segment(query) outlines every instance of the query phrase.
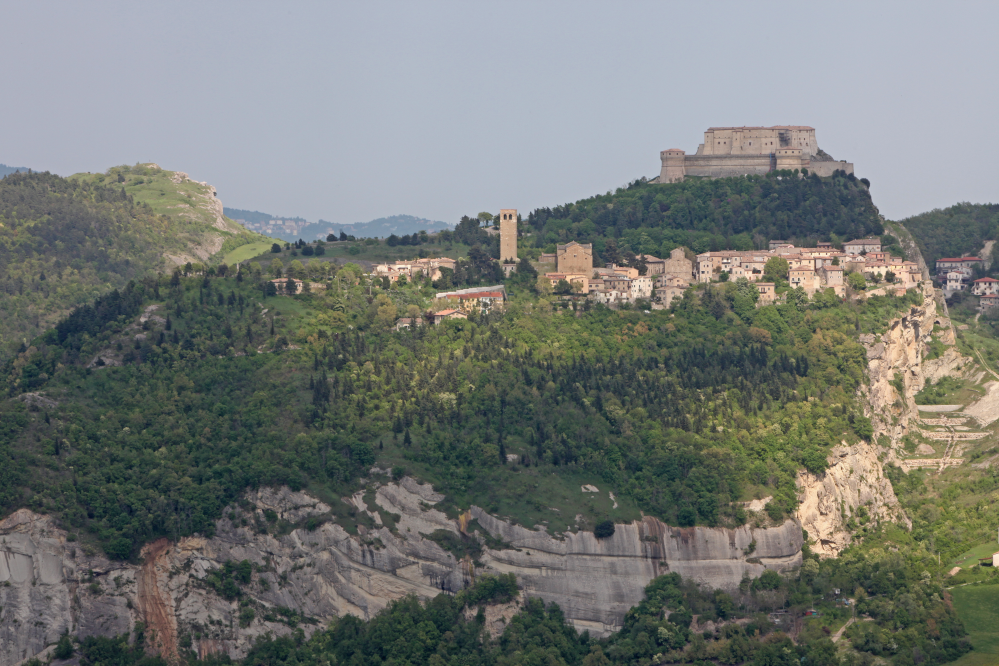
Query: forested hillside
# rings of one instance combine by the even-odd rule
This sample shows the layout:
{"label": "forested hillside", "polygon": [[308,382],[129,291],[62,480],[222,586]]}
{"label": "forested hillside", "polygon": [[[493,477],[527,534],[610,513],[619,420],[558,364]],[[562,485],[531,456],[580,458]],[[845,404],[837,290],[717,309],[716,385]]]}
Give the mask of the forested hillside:
{"label": "forested hillside", "polygon": [[[343,498],[372,464],[431,482],[448,497],[438,506],[455,516],[473,503],[525,525],[545,523],[553,533],[635,518],[639,509],[677,525],[739,525],[748,518],[736,502],[764,494],[774,496],[766,510],[775,521],[794,511],[796,470],[822,471],[830,445],[872,435],[855,399],[866,358],[854,335],[879,328],[921,297],[874,297],[860,304],[793,296],[781,305],[754,308],[755,291],[738,282],[692,290],[673,311],[567,310],[522,288],[505,312],[398,333],[390,328],[398,314],[424,308],[433,288],[422,282],[385,289],[358,281],[357,267],[346,266],[325,291],[294,296],[270,295],[253,273],[139,281],[76,311],[6,366],[0,453],[0,512],[24,505],[57,516],[81,543],[100,546],[113,558],[131,558],[152,538],[212,533],[214,520],[249,487],[285,484],[328,498],[333,510],[326,519],[357,529]],[[835,587],[867,590],[864,610],[876,619],[846,634],[855,648],[906,663],[941,663],[967,650],[961,626],[942,599],[939,580],[924,573],[934,557],[898,527],[870,524],[863,544],[836,561],[808,560],[798,576],[748,579],[738,595],[698,589],[673,576],[653,582],[647,603],[629,614],[623,633],[600,642],[576,634],[557,609],[531,602],[495,643],[485,637],[481,622],[460,614],[463,598],[400,602],[369,624],[347,617],[307,642],[301,636],[260,643],[246,663],[343,663],[356,654],[381,655],[370,663],[388,663],[388,645],[397,663],[523,663],[524,654],[537,652],[565,664],[627,664],[661,654],[673,661],[720,659],[725,663],[837,663],[822,626],[843,624],[849,611],[808,624],[814,639],[793,645],[760,610],[813,603]],[[620,507],[576,500],[581,481],[614,487]],[[694,613],[705,619],[745,618],[748,622],[705,635],[685,628]],[[133,654],[125,644],[90,638],[79,648],[86,654]],[[921,630],[932,619],[935,634]]]}
{"label": "forested hillside", "polygon": [[[938,209],[907,218],[901,221],[913,236],[925,260],[931,268],[936,260],[942,257],[955,257],[976,255],[981,252],[986,240],[999,240],[999,204],[980,204],[960,203],[945,209]],[[989,257],[995,264],[995,258]]]}
{"label": "forested hillside", "polygon": [[[22,424],[7,432],[8,473],[26,468],[26,476],[3,483],[2,510],[25,504],[60,513],[69,524],[93,532],[108,552],[126,558],[148,539],[201,532],[243,489],[261,484],[319,485],[339,493],[385,452],[449,494],[456,510],[474,503],[520,517],[526,525],[544,518],[558,531],[579,527],[550,513],[541,499],[509,492],[533,477],[583,473],[612,485],[628,503],[675,525],[739,525],[746,519],[733,503],[760,489],[775,496],[767,511],[778,521],[796,506],[794,475],[799,467],[821,472],[829,445],[871,434],[853,394],[864,372],[864,351],[851,337],[919,299],[878,297],[850,306],[792,298],[784,305],[754,308],[756,289],[737,282],[691,294],[672,312],[614,312],[600,307],[578,318],[524,294],[505,313],[404,334],[391,331],[398,313],[422,310],[433,291],[425,282],[387,290],[357,286],[333,293],[265,298],[256,279],[227,276],[136,282],[78,310],[9,363],[4,374],[11,396],[41,391],[59,406],[26,415],[23,403],[6,401],[5,421]],[[356,282],[356,273],[345,267],[335,284]],[[100,499],[110,486],[119,489],[115,504]],[[515,470],[505,464],[508,452],[522,457]],[[586,525],[608,518],[585,511]],[[152,305],[155,312],[139,325],[137,316]],[[72,489],[61,485],[72,469]]]}
{"label": "forested hillside", "polygon": [[781,177],[775,172],[771,175],[716,179],[688,179],[680,183],[665,185],[652,185],[637,180],[626,188],[561,206],[534,210],[527,218],[528,231],[534,234],[525,244],[553,252],[555,244],[571,241],[592,242],[602,259],[609,251],[612,262],[619,251],[662,256],[681,244],[699,253],[726,249],[745,250],[765,248],[769,239],[790,240],[803,247],[817,240],[843,241],[882,233],[882,226],[866,185],[852,177]]}
{"label": "forested hillside", "polygon": [[[171,207],[182,186],[172,182],[167,171],[154,176],[136,176],[130,167],[119,167],[104,174],[66,179],[47,173],[14,173],[0,180],[0,359],[6,359],[16,347],[51,326],[71,309],[132,280],[176,265],[169,257],[185,258],[210,235],[221,249],[224,235],[230,244],[259,238],[246,232],[232,232],[216,229],[212,221],[202,216],[188,217],[185,210]],[[149,192],[155,181],[158,194]]]}

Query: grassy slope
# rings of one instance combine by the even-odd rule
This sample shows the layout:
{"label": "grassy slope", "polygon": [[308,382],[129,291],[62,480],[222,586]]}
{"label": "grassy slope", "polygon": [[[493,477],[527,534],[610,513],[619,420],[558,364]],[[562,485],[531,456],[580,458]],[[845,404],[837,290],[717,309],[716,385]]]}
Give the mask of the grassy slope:
{"label": "grassy slope", "polygon": [[965,626],[974,647],[975,651],[952,663],[956,666],[985,666],[999,663],[999,585],[971,585],[951,590],[954,607]]}
{"label": "grassy slope", "polygon": [[[271,244],[274,240],[249,230],[222,215],[223,208],[211,186],[191,179],[185,173],[165,170],[154,164],[140,164],[132,167],[124,166],[114,167],[102,174],[78,173],[71,178],[106,184],[120,183],[136,203],[149,205],[155,213],[169,219],[171,223],[168,234],[175,243],[165,238],[164,259],[167,266],[187,261],[212,262],[223,260],[224,254],[250,243]],[[125,180],[121,184],[119,176]]]}

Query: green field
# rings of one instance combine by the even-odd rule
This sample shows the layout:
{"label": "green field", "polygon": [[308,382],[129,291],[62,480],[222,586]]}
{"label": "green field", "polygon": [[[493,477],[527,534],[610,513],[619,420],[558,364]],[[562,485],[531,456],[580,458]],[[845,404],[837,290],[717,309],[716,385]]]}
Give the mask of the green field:
{"label": "green field", "polygon": [[990,666],[999,664],[999,608],[999,585],[970,585],[952,590],[953,604],[967,631],[975,651],[952,663],[956,666]]}
{"label": "green field", "polygon": [[263,241],[243,245],[228,253],[223,257],[223,262],[228,265],[232,265],[261,255],[270,251],[272,243]]}
{"label": "green field", "polygon": [[954,565],[964,568],[970,567],[978,564],[978,558],[987,557],[998,551],[999,547],[995,540],[993,540],[975,547],[963,554],[954,561]]}

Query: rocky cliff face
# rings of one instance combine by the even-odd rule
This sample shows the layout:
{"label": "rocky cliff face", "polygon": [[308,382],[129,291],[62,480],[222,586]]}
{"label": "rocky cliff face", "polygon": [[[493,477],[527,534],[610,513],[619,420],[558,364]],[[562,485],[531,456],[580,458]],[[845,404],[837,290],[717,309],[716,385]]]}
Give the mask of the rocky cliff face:
{"label": "rocky cliff face", "polygon": [[[939,315],[932,285],[925,282],[920,285],[925,302],[890,322],[888,329],[881,336],[861,335],[861,341],[867,350],[868,366],[868,382],[860,390],[866,413],[871,419],[874,431],[873,442],[862,442],[857,445],[836,447],[828,458],[829,468],[820,476],[801,471],[797,479],[801,501],[796,515],[809,536],[816,541],[814,550],[823,556],[835,556],[852,541],[851,532],[865,522],[893,521],[911,528],[911,522],[900,506],[889,481],[884,476],[882,462],[896,459],[901,447],[901,441],[919,421],[915,397],[928,380],[935,381],[945,375],[964,372],[970,361],[956,350],[954,331],[948,317]],[[934,327],[938,327],[937,338],[949,348],[934,360],[925,360],[924,354],[934,334]]]}
{"label": "rocky cliff face", "polygon": [[[953,330],[949,319],[938,314],[935,296],[931,285],[925,282],[920,284],[924,297],[924,303],[892,321],[887,331],[879,336],[863,334],[861,341],[867,350],[868,364],[868,384],[860,390],[868,406],[868,412],[873,424],[875,441],[886,435],[890,440],[892,449],[896,449],[918,416],[914,397],[924,386],[927,379],[937,379],[944,375],[962,371],[969,361],[954,348]],[[944,329],[939,338],[945,345],[951,345],[942,356],[931,361],[924,361],[924,352],[932,337],[935,324]]]}
{"label": "rocky cliff face", "polygon": [[869,521],[875,523],[885,521],[895,522],[911,528],[911,522],[900,506],[890,482],[884,475],[877,448],[865,441],[853,446],[842,446],[834,448],[829,458],[830,467],[821,475],[817,476],[805,471],[800,472],[797,480],[801,493],[797,516],[810,538],[815,540],[812,550],[823,556],[836,556],[850,543],[852,530],[848,524],[852,517],[856,526]]}
{"label": "rocky cliff face", "polygon": [[[626,611],[642,599],[644,586],[655,576],[671,570],[715,587],[735,588],[744,575],[757,576],[766,568],[786,570],[801,564],[802,527],[794,520],[770,529],[673,528],[651,518],[618,527],[612,537],[599,540],[585,531],[559,538],[502,521],[476,507],[456,521],[433,507],[443,496],[409,478],[376,488],[377,507],[398,517],[392,529],[385,525],[353,534],[333,523],[281,532],[261,529],[270,510],[286,525],[328,513],[329,507],[313,497],[283,489],[264,489],[250,494],[243,508],[229,507],[211,538],[190,537],[173,544],[164,539],[145,546],[141,565],[111,562],[70,541],[51,519],[22,509],[0,523],[0,665],[13,664],[44,651],[65,631],[81,636],[123,634],[144,621],[150,646],[169,657],[190,649],[201,656],[224,652],[235,658],[244,656],[257,635],[290,633],[296,625],[309,634],[345,612],[368,618],[407,593],[425,597],[462,589],[483,573],[516,572],[525,594],[559,603],[575,626],[601,634],[618,628]],[[478,562],[458,558],[425,536],[442,529],[458,537],[473,518],[493,538],[505,542],[501,549],[485,548]],[[252,578],[227,599],[211,581],[227,562],[252,561]],[[361,494],[345,499],[380,523],[380,513],[371,512]]]}

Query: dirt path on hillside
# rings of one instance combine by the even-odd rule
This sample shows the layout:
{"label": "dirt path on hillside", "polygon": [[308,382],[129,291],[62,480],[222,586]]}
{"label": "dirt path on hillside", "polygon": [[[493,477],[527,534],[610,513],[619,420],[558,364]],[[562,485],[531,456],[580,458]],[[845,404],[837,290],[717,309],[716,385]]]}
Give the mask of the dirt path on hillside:
{"label": "dirt path on hillside", "polygon": [[160,586],[160,576],[167,576],[168,566],[165,555],[171,543],[164,537],[143,548],[143,562],[138,579],[137,601],[140,612],[146,625],[146,630],[150,646],[168,661],[176,661],[178,657],[176,620],[169,595]]}
{"label": "dirt path on hillside", "polygon": [[839,641],[846,629],[850,626],[855,622],[856,618],[851,617],[832,637],[832,641],[835,643]]}

